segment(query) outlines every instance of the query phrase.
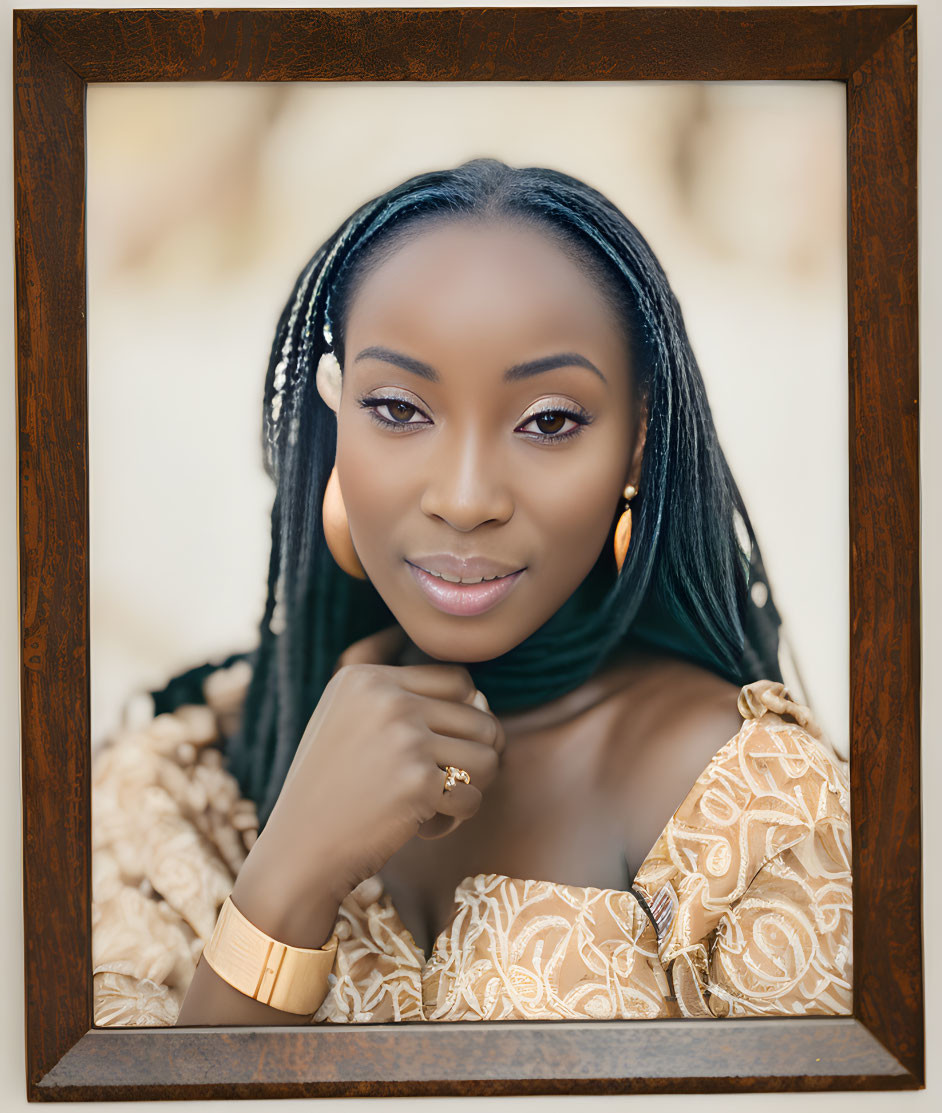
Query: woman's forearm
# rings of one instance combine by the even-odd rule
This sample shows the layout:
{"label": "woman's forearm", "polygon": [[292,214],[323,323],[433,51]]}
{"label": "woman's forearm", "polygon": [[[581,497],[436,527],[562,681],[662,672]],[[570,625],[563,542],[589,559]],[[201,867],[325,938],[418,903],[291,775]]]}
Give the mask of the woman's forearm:
{"label": "woman's forearm", "polygon": [[[282,877],[257,855],[253,860],[251,853],[238,876],[230,897],[237,909],[260,930],[291,947],[320,948],[327,942],[334,928],[342,896],[334,885],[327,882],[307,888],[302,900],[294,896]],[[179,1026],[223,1025],[295,1025],[307,1023],[310,1017],[283,1011],[261,1003],[237,990],[216,973],[202,955],[175,1023]]]}
{"label": "woman's forearm", "polygon": [[237,990],[219,976],[201,956],[176,1022],[176,1026],[237,1026],[296,1025],[306,1023],[308,1018],[276,1009],[251,998]]}

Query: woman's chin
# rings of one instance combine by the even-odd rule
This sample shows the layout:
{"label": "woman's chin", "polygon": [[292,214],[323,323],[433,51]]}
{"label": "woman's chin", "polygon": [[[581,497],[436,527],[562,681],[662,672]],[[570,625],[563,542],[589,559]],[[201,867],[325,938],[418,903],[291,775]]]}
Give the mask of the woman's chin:
{"label": "woman's chin", "polygon": [[431,634],[427,631],[415,629],[414,625],[400,620],[400,624],[419,654],[435,662],[462,664],[473,664],[491,660],[504,654],[518,645],[523,638],[500,639],[463,636],[457,631],[447,634]]}
{"label": "woman's chin", "polygon": [[[383,597],[416,650],[431,661],[471,665],[496,659],[511,651],[529,637],[550,616],[541,612],[547,605],[544,599],[540,608],[534,610],[529,570],[525,569],[514,577],[512,582],[496,599],[457,598],[450,584],[444,586],[424,583],[428,576],[421,577],[410,571],[407,582],[408,594],[404,596],[397,590]],[[455,613],[464,609],[476,613]]]}

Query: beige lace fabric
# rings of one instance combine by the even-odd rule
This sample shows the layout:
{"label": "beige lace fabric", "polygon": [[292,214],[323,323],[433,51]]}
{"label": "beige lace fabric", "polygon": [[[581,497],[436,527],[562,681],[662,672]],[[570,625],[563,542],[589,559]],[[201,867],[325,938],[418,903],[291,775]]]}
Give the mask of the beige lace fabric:
{"label": "beige lace fabric", "polygon": [[[601,1019],[850,1014],[852,929],[848,767],[824,741],[807,707],[792,700],[782,684],[763,679],[740,689],[741,727],[705,768],[641,865],[630,890],[620,891],[482,874],[464,879],[455,892],[456,911],[426,960],[376,877],[361,884],[341,905],[335,927],[340,941],[329,990],[312,1023],[542,1019]],[[93,757],[93,974],[96,1025],[173,1025],[203,946],[258,830],[255,810],[225,768],[219,744],[236,716],[248,681],[248,665],[241,663],[211,675],[205,685],[206,707],[189,706],[113,736]]]}

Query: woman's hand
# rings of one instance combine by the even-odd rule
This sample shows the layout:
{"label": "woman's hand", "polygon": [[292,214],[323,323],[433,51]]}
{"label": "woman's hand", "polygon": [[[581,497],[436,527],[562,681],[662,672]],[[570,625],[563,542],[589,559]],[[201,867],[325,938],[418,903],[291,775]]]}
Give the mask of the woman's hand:
{"label": "woman's hand", "polygon": [[[412,837],[442,838],[478,811],[485,790],[494,778],[505,743],[503,730],[463,666],[442,664],[390,665],[406,638],[397,625],[356,643],[343,654],[306,728],[271,815],[240,874],[276,872],[303,903],[302,893],[330,894],[338,902],[360,882],[378,872],[393,854]],[[471,784],[458,783],[449,791],[444,791],[447,764],[467,770]]]}

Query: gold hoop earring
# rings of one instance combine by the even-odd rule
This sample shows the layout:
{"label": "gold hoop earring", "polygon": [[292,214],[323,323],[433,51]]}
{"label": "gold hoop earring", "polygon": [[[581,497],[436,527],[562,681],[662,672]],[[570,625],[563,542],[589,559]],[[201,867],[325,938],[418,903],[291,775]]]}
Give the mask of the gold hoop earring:
{"label": "gold hoop earring", "polygon": [[353,544],[335,465],[332,470],[325,491],[322,508],[322,523],[325,540],[333,558],[340,568],[349,575],[355,578],[365,580],[367,576],[357,555]]}
{"label": "gold hoop earring", "polygon": [[[632,516],[630,507],[626,500],[626,506],[617,523],[614,538],[614,546],[615,558],[618,572],[620,573],[626,556],[630,541],[632,525]],[[623,495],[627,501],[637,495],[637,488],[631,484],[624,486]]]}

